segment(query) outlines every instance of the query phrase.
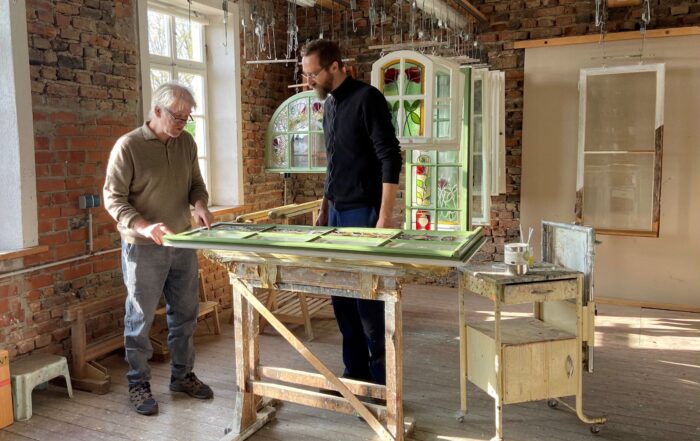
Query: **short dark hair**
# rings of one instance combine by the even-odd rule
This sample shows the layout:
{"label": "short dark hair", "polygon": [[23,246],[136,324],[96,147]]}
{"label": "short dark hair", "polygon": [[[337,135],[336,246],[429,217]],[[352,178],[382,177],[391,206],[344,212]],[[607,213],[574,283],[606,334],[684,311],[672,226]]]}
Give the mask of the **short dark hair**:
{"label": "short dark hair", "polygon": [[318,56],[320,65],[325,68],[330,66],[334,62],[338,61],[338,67],[343,68],[343,62],[341,56],[341,52],[338,43],[330,40],[322,39],[317,39],[309,42],[303,47],[301,53],[302,57],[309,56],[315,54]]}

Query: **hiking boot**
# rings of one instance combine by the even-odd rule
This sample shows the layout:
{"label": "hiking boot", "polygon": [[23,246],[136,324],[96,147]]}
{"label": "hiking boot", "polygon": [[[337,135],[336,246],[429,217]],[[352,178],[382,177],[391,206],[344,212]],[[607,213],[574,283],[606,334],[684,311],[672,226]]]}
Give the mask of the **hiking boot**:
{"label": "hiking boot", "polygon": [[192,397],[199,399],[208,399],[213,397],[213,392],[211,388],[198,379],[194,373],[191,372],[187,374],[181,379],[175,379],[171,376],[170,390],[176,392],[182,392],[186,393]]}
{"label": "hiking boot", "polygon": [[144,415],[153,415],[158,413],[158,404],[152,395],[149,382],[143,382],[129,386],[129,398],[137,413]]}

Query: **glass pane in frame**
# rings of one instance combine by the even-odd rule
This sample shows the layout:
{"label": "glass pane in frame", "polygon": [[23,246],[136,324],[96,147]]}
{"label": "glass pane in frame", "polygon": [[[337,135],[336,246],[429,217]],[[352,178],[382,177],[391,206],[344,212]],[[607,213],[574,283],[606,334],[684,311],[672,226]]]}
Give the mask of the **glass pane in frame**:
{"label": "glass pane in frame", "polygon": [[296,133],[291,135],[291,139],[292,167],[297,168],[309,168],[309,136]]}
{"label": "glass pane in frame", "polygon": [[316,100],[311,100],[311,109],[312,107],[310,130],[323,130],[323,102]]}
{"label": "glass pane in frame", "polygon": [[459,211],[438,211],[437,228],[438,231],[456,231],[460,229],[459,218]]}
{"label": "glass pane in frame", "polygon": [[649,71],[587,76],[586,94],[585,151],[653,151],[655,144],[656,92],[656,72]]}
{"label": "glass pane in frame", "polygon": [[443,167],[437,167],[437,208],[446,209],[459,209],[459,204],[460,187],[459,182],[459,167]]}
{"label": "glass pane in frame", "polygon": [[597,228],[639,231],[649,230],[653,222],[654,154],[585,154],[584,181],[583,217],[586,224],[592,225]]}
{"label": "glass pane in frame", "polygon": [[311,133],[309,137],[311,156],[311,160],[312,162],[311,167],[327,167],[327,161],[325,145],[325,139],[323,133]]}
{"label": "glass pane in frame", "polygon": [[160,86],[165,83],[171,81],[171,75],[170,71],[162,69],[155,68],[151,68],[150,71],[151,90],[154,91]]}
{"label": "glass pane in frame", "polygon": [[289,108],[289,131],[309,131],[309,115],[308,113],[309,99],[305,97],[290,103]]}
{"label": "glass pane in frame", "polygon": [[180,17],[175,17],[176,40],[176,55],[178,59],[200,62],[203,62],[202,49],[202,25]]}
{"label": "glass pane in frame", "polygon": [[417,230],[435,231],[435,225],[436,215],[434,210],[411,209],[412,216],[411,217],[412,229]]}
{"label": "glass pane in frame", "polygon": [[386,96],[399,96],[399,84],[400,80],[401,68],[400,62],[397,62],[390,65],[383,69],[382,68],[383,82],[383,88],[382,93]]}
{"label": "glass pane in frame", "polygon": [[423,112],[424,100],[403,100],[404,114],[404,121],[402,127],[402,136],[406,137],[419,136],[423,136]]}
{"label": "glass pane in frame", "polygon": [[396,100],[392,101],[387,100],[388,109],[391,115],[391,120],[393,125],[395,129],[396,135],[399,136],[399,125],[398,121],[399,115],[399,110],[401,102],[400,100]]}
{"label": "glass pane in frame", "polygon": [[286,105],[277,115],[273,125],[273,130],[278,133],[281,132],[286,132],[288,127],[288,110]]}
{"label": "glass pane in frame", "polygon": [[170,43],[170,20],[168,16],[164,14],[150,10],[148,12],[148,31],[149,53],[155,55],[170,57],[171,52]]}
{"label": "glass pane in frame", "polygon": [[195,100],[197,104],[197,108],[193,110],[193,115],[204,115],[204,101],[205,97],[204,92],[204,76],[200,74],[181,71],[177,73],[178,81],[189,88],[193,92]]}
{"label": "glass pane in frame", "polygon": [[436,98],[450,98],[450,75],[442,72],[438,72],[435,77],[435,94]]}
{"label": "glass pane in frame", "polygon": [[408,61],[404,62],[404,95],[422,95],[424,92],[425,70],[422,64]]}
{"label": "glass pane in frame", "polygon": [[288,166],[287,155],[288,140],[287,135],[281,135],[276,137],[272,141],[270,151],[270,162],[269,166],[273,168],[282,168]]}

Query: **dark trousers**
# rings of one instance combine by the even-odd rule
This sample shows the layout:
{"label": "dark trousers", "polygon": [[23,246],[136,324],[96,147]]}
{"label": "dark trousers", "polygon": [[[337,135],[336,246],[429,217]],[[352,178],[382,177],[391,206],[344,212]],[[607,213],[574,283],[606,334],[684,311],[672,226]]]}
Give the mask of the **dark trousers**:
{"label": "dark trousers", "polygon": [[[343,338],[343,360],[345,367],[343,376],[349,378],[381,384],[386,384],[385,351],[385,339],[384,302],[379,301],[333,296],[332,303],[337,323]],[[378,219],[378,215],[375,208],[367,207],[338,211],[329,203],[328,226],[357,227],[375,227]]]}

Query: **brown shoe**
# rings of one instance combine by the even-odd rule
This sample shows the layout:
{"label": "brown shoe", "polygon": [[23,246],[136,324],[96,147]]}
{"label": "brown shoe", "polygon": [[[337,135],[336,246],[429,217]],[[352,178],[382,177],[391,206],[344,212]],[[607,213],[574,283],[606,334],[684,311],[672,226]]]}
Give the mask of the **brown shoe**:
{"label": "brown shoe", "polygon": [[143,382],[129,386],[129,398],[137,413],[144,415],[152,415],[157,414],[159,410],[157,401],[153,397],[151,391],[149,382]]}
{"label": "brown shoe", "polygon": [[170,390],[176,392],[182,392],[186,393],[192,397],[199,399],[209,399],[213,397],[213,392],[211,388],[196,377],[195,373],[191,372],[187,374],[181,379],[175,379],[171,377]]}

